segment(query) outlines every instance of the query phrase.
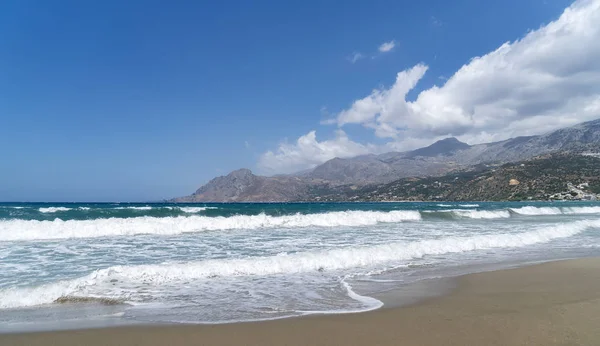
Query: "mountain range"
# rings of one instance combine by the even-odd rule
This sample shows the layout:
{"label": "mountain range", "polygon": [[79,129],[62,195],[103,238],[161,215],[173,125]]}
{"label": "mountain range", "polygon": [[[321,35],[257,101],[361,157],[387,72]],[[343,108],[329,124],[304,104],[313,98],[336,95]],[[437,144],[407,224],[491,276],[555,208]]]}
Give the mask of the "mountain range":
{"label": "mountain range", "polygon": [[468,144],[451,137],[436,142],[429,146],[411,151],[364,155],[351,158],[334,158],[308,171],[290,175],[268,176],[255,175],[249,169],[240,169],[213,179],[189,196],[174,198],[172,202],[277,202],[314,200],[325,191],[330,195],[336,191],[362,189],[367,186],[391,183],[403,178],[440,176],[484,164],[502,164],[530,159],[540,155],[561,152],[600,151],[600,119],[598,119],[541,135],[511,138],[503,141],[473,145]]}

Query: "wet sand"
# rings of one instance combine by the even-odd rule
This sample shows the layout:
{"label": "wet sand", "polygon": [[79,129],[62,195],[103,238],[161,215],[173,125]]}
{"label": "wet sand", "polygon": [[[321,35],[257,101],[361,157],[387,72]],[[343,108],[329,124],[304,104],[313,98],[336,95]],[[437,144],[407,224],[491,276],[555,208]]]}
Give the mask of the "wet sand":
{"label": "wet sand", "polygon": [[218,325],[144,326],[0,335],[0,345],[165,345],[169,346],[186,345],[433,345],[600,345],[600,257],[547,263],[519,268],[468,275],[458,278],[455,289],[443,296],[428,299],[410,306],[385,308],[375,311],[357,314],[325,315],[260,322]]}

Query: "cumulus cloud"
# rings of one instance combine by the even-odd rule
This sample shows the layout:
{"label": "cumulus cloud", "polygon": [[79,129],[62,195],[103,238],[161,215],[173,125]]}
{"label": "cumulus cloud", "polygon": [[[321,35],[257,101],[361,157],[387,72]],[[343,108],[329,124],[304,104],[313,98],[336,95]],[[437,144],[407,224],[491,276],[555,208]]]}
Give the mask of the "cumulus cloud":
{"label": "cumulus cloud", "polygon": [[324,140],[319,142],[316,137],[316,131],[312,131],[302,136],[294,143],[283,143],[274,151],[269,151],[260,156],[258,166],[261,170],[267,173],[290,173],[314,167],[326,161],[336,157],[351,157],[377,151],[377,147],[373,145],[364,145],[350,140],[344,131],[336,130],[334,139]]}
{"label": "cumulus cloud", "polygon": [[[368,95],[352,102],[350,106],[336,114],[333,122],[342,127],[357,124],[373,131],[376,136],[388,140],[386,144],[378,146],[354,142],[340,131],[333,140],[317,142],[314,131],[299,138],[297,143],[283,145],[275,152],[267,152],[260,161],[275,170],[286,171],[311,167],[335,156],[346,157],[387,149],[405,150],[418,145],[426,145],[438,139],[453,135],[471,144],[500,140],[516,136],[538,134],[600,117],[600,24],[600,0],[579,0],[565,10],[559,18],[513,42],[507,42],[485,55],[474,57],[446,80],[438,80],[441,85],[435,85],[420,92],[414,100],[407,100],[407,94],[416,87],[429,68],[424,62],[398,73],[393,86],[374,90]],[[394,45],[393,41],[380,47],[380,52],[390,51]]]}
{"label": "cumulus cloud", "polygon": [[375,90],[369,95],[353,102],[352,106],[337,115],[338,126],[355,123],[374,129],[377,136],[385,138],[396,138],[409,132],[413,135],[434,137],[448,135],[462,136],[478,141],[488,139],[503,139],[511,136],[536,133],[599,117],[597,106],[600,95],[600,12],[600,0],[578,1],[564,11],[560,18],[512,43],[505,43],[495,50],[485,55],[473,58],[469,63],[463,66],[440,87],[434,86],[421,92],[414,101],[406,101],[406,94],[413,89],[429,68],[422,63],[398,74],[395,83],[388,89]]}
{"label": "cumulus cloud", "polygon": [[394,40],[387,42],[385,42],[378,47],[379,52],[384,53],[388,52],[394,49],[394,48],[396,44]]}

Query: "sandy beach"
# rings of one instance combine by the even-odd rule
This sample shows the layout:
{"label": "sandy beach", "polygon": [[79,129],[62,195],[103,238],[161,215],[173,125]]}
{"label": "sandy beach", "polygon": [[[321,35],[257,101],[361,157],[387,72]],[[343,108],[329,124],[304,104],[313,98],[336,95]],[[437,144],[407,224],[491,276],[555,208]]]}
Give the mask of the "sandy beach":
{"label": "sandy beach", "polygon": [[590,258],[547,263],[512,269],[468,275],[456,279],[456,288],[444,296],[429,299],[410,306],[387,308],[365,313],[338,315],[325,315],[260,322],[216,325],[146,326],[0,335],[0,345],[261,345],[596,345],[600,343],[600,258]]}

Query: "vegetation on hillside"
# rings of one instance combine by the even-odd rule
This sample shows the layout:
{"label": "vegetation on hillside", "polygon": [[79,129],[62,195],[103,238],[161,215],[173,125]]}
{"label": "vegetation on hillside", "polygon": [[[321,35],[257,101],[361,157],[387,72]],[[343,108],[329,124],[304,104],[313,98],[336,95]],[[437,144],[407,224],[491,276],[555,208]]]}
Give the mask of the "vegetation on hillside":
{"label": "vegetation on hillside", "polygon": [[[310,192],[312,201],[401,201],[462,201],[539,200],[573,198],[591,198],[600,193],[600,158],[570,153],[561,153],[542,156],[529,160],[501,165],[480,165],[464,170],[437,177],[413,178],[403,178],[387,184],[372,185],[363,187],[349,186],[316,186]],[[575,186],[583,185],[583,194],[570,191],[569,183]]]}

